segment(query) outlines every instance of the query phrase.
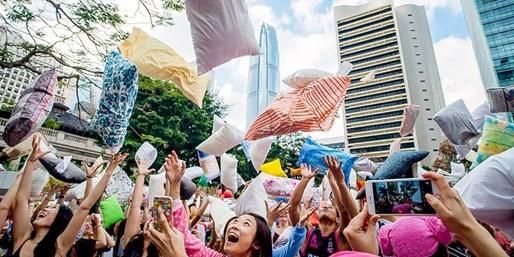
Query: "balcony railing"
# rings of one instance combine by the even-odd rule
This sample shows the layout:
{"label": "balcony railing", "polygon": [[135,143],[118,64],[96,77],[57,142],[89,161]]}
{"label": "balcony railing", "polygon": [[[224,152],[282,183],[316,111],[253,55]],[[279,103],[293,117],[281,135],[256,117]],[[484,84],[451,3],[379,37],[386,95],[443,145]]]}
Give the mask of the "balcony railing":
{"label": "balcony railing", "polygon": [[[94,161],[99,155],[104,154],[104,156],[108,156],[100,146],[98,146],[96,140],[93,139],[72,134],[61,131],[45,128],[40,128],[38,131],[45,136],[50,143],[58,150],[57,154],[61,156],[72,155],[74,159],[85,161]],[[8,120],[0,117],[0,135],[3,134],[6,124]],[[0,140],[0,146],[5,147],[6,143],[2,140]]]}

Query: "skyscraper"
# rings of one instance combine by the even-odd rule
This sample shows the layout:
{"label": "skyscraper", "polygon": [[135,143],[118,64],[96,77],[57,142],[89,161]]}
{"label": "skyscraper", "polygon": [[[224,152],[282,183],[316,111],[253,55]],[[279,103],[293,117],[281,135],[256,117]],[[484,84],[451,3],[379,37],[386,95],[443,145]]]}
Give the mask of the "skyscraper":
{"label": "skyscraper", "polygon": [[485,89],[499,86],[504,87],[514,85],[514,0],[461,0],[469,32],[479,67],[481,76]]}
{"label": "skyscraper", "polygon": [[251,125],[258,115],[263,111],[266,106],[272,102],[280,90],[279,60],[277,39],[275,29],[268,24],[263,23],[261,27],[260,34],[259,44],[261,51],[261,55],[250,57],[249,82],[249,88],[247,98],[247,116],[246,114],[247,128]]}
{"label": "skyscraper", "polygon": [[[422,162],[428,166],[436,156],[442,133],[431,117],[445,105],[430,33],[424,7],[413,5],[393,6],[392,0],[375,0],[363,5],[355,6],[342,5],[334,7],[334,11],[337,28],[338,55],[340,62],[350,61],[354,66],[350,76],[352,83],[346,95],[343,110],[345,126],[345,146],[352,153],[382,161],[389,155],[390,145],[394,139],[400,137],[399,133],[404,107],[409,104],[421,105],[413,135],[405,137],[401,144],[402,151],[415,149],[429,151],[431,155]],[[365,77],[370,71],[375,71],[375,79],[370,82],[360,82],[361,78]]]}

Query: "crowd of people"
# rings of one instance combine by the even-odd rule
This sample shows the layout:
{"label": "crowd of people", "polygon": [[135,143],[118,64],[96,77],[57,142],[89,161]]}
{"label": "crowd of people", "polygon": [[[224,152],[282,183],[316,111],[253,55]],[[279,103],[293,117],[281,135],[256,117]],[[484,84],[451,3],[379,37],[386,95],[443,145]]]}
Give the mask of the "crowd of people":
{"label": "crowd of people", "polygon": [[[138,163],[133,193],[125,213],[125,219],[105,230],[97,205],[116,167],[123,163],[128,154],[116,154],[105,169],[101,178],[94,186],[92,180],[99,172],[99,166],[86,166],[87,182],[84,198],[69,202],[64,199],[66,188],[50,188],[43,199],[36,205],[30,202],[30,191],[33,172],[38,159],[46,154],[40,147],[41,138],[35,136],[32,143],[33,149],[24,168],[13,185],[3,197],[0,203],[0,222],[3,226],[0,246],[4,251],[4,256],[28,257],[59,256],[89,257],[98,256],[140,257],[222,257],[283,257],[364,256],[429,257],[458,256],[493,257],[512,256],[512,242],[498,230],[480,222],[474,218],[456,191],[451,188],[443,176],[434,172],[428,172],[422,175],[436,184],[440,191],[438,195],[427,194],[423,196],[438,215],[402,217],[369,215],[367,203],[355,201],[341,171],[341,163],[336,157],[325,157],[324,161],[329,169],[327,176],[332,192],[332,197],[316,206],[302,199],[308,185],[318,172],[305,165],[300,166],[302,178],[297,185],[287,203],[273,203],[264,198],[267,213],[266,217],[250,212],[240,214],[229,219],[221,231],[217,231],[215,221],[205,214],[208,208],[214,209],[219,206],[210,205],[214,198],[229,199],[235,196],[226,190],[215,192],[199,190],[189,201],[181,200],[181,181],[187,166],[174,151],[166,157],[164,166],[166,179],[165,195],[173,199],[170,216],[161,207],[153,210],[143,191],[145,180],[153,171]],[[404,191],[415,190],[405,186]]]}

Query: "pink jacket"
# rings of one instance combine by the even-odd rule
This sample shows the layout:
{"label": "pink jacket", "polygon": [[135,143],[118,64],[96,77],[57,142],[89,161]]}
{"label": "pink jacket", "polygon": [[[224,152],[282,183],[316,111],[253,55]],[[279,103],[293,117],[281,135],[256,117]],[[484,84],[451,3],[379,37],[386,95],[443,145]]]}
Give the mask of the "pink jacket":
{"label": "pink jacket", "polygon": [[187,256],[192,257],[225,257],[225,255],[218,252],[208,247],[199,239],[193,235],[190,232],[185,208],[180,200],[175,200],[173,206],[173,224],[175,228],[179,231],[184,234],[184,242]]}

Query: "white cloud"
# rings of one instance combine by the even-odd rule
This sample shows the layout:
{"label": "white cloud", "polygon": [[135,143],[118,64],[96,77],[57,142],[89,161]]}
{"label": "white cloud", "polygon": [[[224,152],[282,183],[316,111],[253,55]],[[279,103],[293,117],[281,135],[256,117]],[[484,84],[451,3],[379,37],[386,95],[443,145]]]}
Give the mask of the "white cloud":
{"label": "white cloud", "polygon": [[470,110],[472,110],[482,103],[485,99],[484,88],[480,76],[478,67],[470,39],[464,38],[449,37],[439,41],[434,44],[435,53],[437,61],[445,98],[446,103],[448,104],[462,98]]}

